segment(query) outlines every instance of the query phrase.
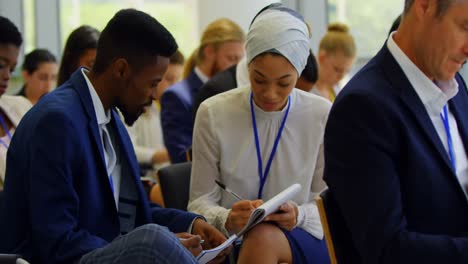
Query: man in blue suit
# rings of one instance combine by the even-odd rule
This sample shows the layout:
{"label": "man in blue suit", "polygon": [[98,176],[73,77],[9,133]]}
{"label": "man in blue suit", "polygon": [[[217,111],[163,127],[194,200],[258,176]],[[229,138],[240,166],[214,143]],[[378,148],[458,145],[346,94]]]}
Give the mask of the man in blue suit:
{"label": "man in blue suit", "polygon": [[362,263],[452,263],[468,263],[468,158],[468,97],[467,88],[461,77],[457,74],[468,56],[468,0],[405,0],[405,8],[400,27],[390,36],[382,49],[349,83],[338,97],[331,110],[325,133],[325,178],[331,193],[336,199]]}
{"label": "man in blue suit", "polygon": [[168,151],[172,163],[178,163],[186,161],[186,151],[192,146],[193,122],[193,115],[192,111],[194,98],[201,86],[210,78],[217,73],[222,71],[235,64],[244,56],[244,47],[245,35],[242,29],[234,22],[226,18],[222,18],[214,21],[209,24],[202,35],[200,46],[194,52],[186,63],[184,73],[185,79],[168,88],[163,94],[161,98],[161,121],[163,132],[165,145]]}
{"label": "man in blue suit", "polygon": [[213,247],[225,241],[225,237],[197,215],[172,209],[163,209],[149,202],[140,182],[136,158],[128,135],[114,107],[121,111],[127,124],[131,125],[154,98],[157,86],[168,66],[169,58],[177,49],[177,45],[169,32],[151,16],[139,11],[128,9],[118,12],[109,22],[100,37],[95,64],[90,72],[84,68],[77,70],[67,82],[45,97],[26,115],[18,127],[8,151],[3,214],[0,227],[0,252],[20,254],[33,263],[169,263],[196,263],[194,256],[201,251],[201,239],[205,240],[203,247]]}

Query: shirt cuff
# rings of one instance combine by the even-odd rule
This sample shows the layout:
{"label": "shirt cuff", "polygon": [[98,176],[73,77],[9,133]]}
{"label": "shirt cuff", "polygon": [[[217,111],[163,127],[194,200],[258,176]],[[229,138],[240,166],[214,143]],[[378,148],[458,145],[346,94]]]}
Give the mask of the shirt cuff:
{"label": "shirt cuff", "polygon": [[297,203],[293,203],[298,207],[298,213],[296,221],[296,226],[294,227],[299,227],[303,225],[305,218],[305,208],[301,206],[297,205]]}
{"label": "shirt cuff", "polygon": [[198,216],[194,218],[189,226],[188,230],[186,231],[191,234],[192,234],[192,231],[194,230],[192,230],[194,223],[197,219],[201,219],[205,221],[206,223],[206,219],[202,216]]}

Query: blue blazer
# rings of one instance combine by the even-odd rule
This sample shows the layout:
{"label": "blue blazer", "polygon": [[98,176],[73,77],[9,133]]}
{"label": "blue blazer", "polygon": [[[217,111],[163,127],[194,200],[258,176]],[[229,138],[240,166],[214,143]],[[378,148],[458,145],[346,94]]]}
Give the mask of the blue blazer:
{"label": "blue blazer", "polygon": [[184,80],[173,85],[164,92],[161,99],[161,121],[163,132],[165,145],[169,153],[172,164],[187,161],[186,152],[192,145],[193,123],[193,99],[203,83],[193,70],[190,75]]}
{"label": "blue blazer", "polygon": [[[452,263],[468,263],[468,200],[450,164],[448,155],[421,101],[400,67],[385,45],[381,50],[348,84],[338,96],[331,110],[325,133],[325,167],[324,178],[332,193],[336,198],[363,263]],[[455,117],[465,150],[468,150],[468,96],[466,85],[457,73],[456,79],[459,85],[459,92],[449,103],[449,107]]]}
{"label": "blue blazer", "polygon": [[[79,260],[81,256],[95,249],[103,247],[120,235],[120,223],[104,163],[103,149],[100,138],[96,116],[87,84],[79,69],[72,76],[70,80],[45,97],[26,114],[17,129],[9,148],[4,191],[4,205],[0,227],[0,253],[19,253],[33,263],[70,263]],[[164,209],[149,203],[139,178],[138,166],[132,145],[126,130],[116,112],[112,109],[112,121],[117,129],[116,137],[120,144],[123,159],[128,163],[138,190],[138,198],[135,227],[148,223],[155,223],[166,226],[173,232],[186,232],[196,215],[172,209]]]}

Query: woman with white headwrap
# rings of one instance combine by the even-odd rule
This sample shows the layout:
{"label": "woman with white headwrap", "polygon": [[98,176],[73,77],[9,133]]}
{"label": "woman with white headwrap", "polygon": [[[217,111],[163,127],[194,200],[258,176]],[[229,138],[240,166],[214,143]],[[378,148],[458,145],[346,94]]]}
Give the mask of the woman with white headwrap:
{"label": "woman with white headwrap", "polygon": [[[268,222],[256,226],[245,235],[239,256],[239,263],[329,263],[320,220],[314,199],[325,187],[322,177],[323,169],[323,136],[330,105],[325,99],[293,88],[305,65],[309,52],[309,31],[303,19],[298,13],[279,4],[269,6],[256,17],[248,32],[246,46],[250,85],[217,95],[203,102],[198,111],[194,128],[192,174],[189,210],[204,215],[208,221],[227,235],[237,233],[246,223],[251,212],[262,202],[256,199],[267,200],[294,183],[301,183],[302,189],[295,199],[282,205],[279,212],[267,217]],[[247,200],[238,201],[215,185],[216,179]]]}

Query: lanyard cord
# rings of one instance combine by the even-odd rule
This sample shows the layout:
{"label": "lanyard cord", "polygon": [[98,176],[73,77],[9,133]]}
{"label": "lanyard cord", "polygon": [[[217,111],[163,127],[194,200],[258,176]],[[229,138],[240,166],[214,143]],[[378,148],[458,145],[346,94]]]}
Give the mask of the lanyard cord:
{"label": "lanyard cord", "polygon": [[449,121],[448,114],[448,108],[446,104],[443,109],[443,115],[441,112],[440,115],[443,122],[447,138],[448,152],[452,167],[452,168],[456,174],[456,168],[455,157],[453,147],[453,143],[451,134]]}
{"label": "lanyard cord", "polygon": [[260,180],[260,187],[258,193],[258,199],[261,199],[264,185],[265,185],[266,181],[271,165],[273,159],[280,139],[290,110],[290,96],[288,96],[288,105],[283,119],[279,130],[277,135],[264,173],[263,172],[263,167],[261,153],[258,133],[255,115],[253,103],[253,95],[251,92],[250,99],[250,103],[252,119],[254,137],[255,139],[256,149],[258,164],[258,172]]}

